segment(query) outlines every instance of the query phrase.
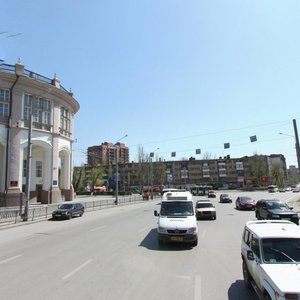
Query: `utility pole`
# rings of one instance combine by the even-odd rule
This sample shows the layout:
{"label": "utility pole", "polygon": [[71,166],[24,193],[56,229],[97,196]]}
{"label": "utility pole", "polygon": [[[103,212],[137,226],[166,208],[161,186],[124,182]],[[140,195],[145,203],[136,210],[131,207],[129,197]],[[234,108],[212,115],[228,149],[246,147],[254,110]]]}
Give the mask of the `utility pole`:
{"label": "utility pole", "polygon": [[28,221],[28,208],[30,196],[30,185],[31,165],[31,160],[32,144],[31,139],[32,141],[32,113],[30,113],[29,116],[28,138],[28,146],[27,159],[26,178],[26,186],[25,195],[26,193],[24,208],[24,212],[22,216],[23,221]]}
{"label": "utility pole", "polygon": [[293,123],[295,136],[295,144],[297,159],[298,165],[299,181],[300,179],[300,151],[299,140],[296,121],[297,120],[293,119]]}
{"label": "utility pole", "polygon": [[116,183],[115,194],[116,192],[115,199],[115,205],[118,205],[119,202],[118,197],[119,190],[118,185],[119,178],[118,174],[119,170],[118,166],[119,154],[119,146],[117,145],[119,141],[128,136],[127,134],[123,136],[123,137],[116,141],[115,146],[116,150],[115,148],[116,154],[115,152],[116,158]]}

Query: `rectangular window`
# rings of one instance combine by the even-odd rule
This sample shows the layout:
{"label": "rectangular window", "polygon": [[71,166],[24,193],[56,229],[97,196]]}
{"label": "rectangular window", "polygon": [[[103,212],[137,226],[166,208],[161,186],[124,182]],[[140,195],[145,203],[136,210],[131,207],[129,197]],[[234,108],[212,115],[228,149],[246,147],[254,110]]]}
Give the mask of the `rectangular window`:
{"label": "rectangular window", "polygon": [[42,161],[36,161],[36,177],[42,177]]}
{"label": "rectangular window", "polygon": [[28,94],[24,94],[24,101],[23,118],[25,121],[25,126],[29,126],[28,122],[31,114],[32,114],[33,120],[33,124],[34,128],[50,131],[51,129],[51,115],[52,103],[50,100],[40,97],[36,96],[38,97],[33,98],[33,95]]}
{"label": "rectangular window", "polygon": [[243,162],[236,162],[236,169],[239,170],[243,170]]}
{"label": "rectangular window", "polygon": [[44,101],[44,110],[47,111],[51,111],[52,108],[51,101],[50,101],[46,99]]}
{"label": "rectangular window", "polygon": [[222,177],[226,177],[226,169],[224,170],[225,169],[220,170],[219,168],[219,176]]}
{"label": "rectangular window", "polygon": [[210,177],[210,173],[209,170],[203,170],[203,177],[207,177],[205,178]]}
{"label": "rectangular window", "polygon": [[33,97],[31,96],[33,95],[25,94],[24,97],[24,107],[27,106],[25,107],[30,107],[31,109]]}
{"label": "rectangular window", "polygon": [[220,169],[225,169],[226,167],[226,163],[222,162],[218,163],[219,170]]}
{"label": "rectangular window", "polygon": [[49,125],[50,125],[50,117],[51,113],[49,111],[45,111],[44,114],[44,119],[43,123]]}
{"label": "rectangular window", "polygon": [[61,107],[60,124],[60,133],[66,136],[70,136],[71,128],[71,114],[68,110],[63,107]]}
{"label": "rectangular window", "polygon": [[27,160],[23,160],[23,177],[26,177],[27,175]]}
{"label": "rectangular window", "polygon": [[32,99],[33,99],[32,95],[26,94],[24,94],[24,103],[23,114],[23,118],[25,122],[25,126],[28,126],[28,122],[25,121],[29,121],[31,113],[32,113]]}
{"label": "rectangular window", "polygon": [[37,110],[37,108],[34,112],[34,122],[42,123],[42,110]]}
{"label": "rectangular window", "polygon": [[43,107],[43,105],[44,99],[40,97],[36,97],[35,104],[35,108],[42,109]]}
{"label": "rectangular window", "polygon": [[0,117],[8,117],[9,113],[9,90],[1,89],[0,90]]}

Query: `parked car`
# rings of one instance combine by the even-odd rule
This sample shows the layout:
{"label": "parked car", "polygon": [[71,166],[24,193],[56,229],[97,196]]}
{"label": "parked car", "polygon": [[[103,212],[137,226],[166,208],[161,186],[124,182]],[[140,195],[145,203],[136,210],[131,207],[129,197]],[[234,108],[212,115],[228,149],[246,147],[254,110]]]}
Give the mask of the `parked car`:
{"label": "parked car", "polygon": [[208,190],[208,198],[216,198],[216,194],[214,190]]}
{"label": "parked car", "polygon": [[237,198],[235,204],[236,205],[236,209],[240,210],[245,209],[252,209],[252,211],[255,207],[255,203],[256,204],[254,200],[250,197],[246,196],[240,196],[238,197]]}
{"label": "parked car", "polygon": [[197,221],[199,219],[205,219],[207,218],[215,220],[216,218],[216,211],[215,207],[211,201],[209,200],[199,200],[198,202],[197,200],[195,207]]}
{"label": "parked car", "polygon": [[84,212],[84,207],[82,203],[63,203],[65,204],[61,204],[57,210],[53,211],[52,216],[53,219],[70,219],[74,216],[82,216]]}
{"label": "parked car", "polygon": [[249,288],[254,288],[260,299],[269,300],[300,299],[300,274],[299,270],[300,256],[299,246],[300,244],[300,227],[291,222],[280,220],[275,220],[259,221],[247,221],[244,229],[241,246],[242,267],[245,286]]}
{"label": "parked car", "polygon": [[220,203],[232,203],[232,199],[229,194],[221,194],[220,197]]}
{"label": "parked car", "polygon": [[262,199],[258,201],[257,202],[255,208],[255,214],[256,218],[260,220],[263,219],[277,219],[288,220],[298,225],[299,223],[299,218],[297,213],[290,207],[285,203],[279,200],[275,199]]}

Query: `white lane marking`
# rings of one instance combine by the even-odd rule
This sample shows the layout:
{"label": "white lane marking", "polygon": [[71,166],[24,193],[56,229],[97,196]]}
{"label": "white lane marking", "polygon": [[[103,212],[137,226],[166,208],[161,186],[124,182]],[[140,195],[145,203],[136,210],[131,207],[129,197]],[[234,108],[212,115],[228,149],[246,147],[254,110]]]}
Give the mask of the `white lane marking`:
{"label": "white lane marking", "polygon": [[4,264],[5,263],[13,260],[18,258],[22,256],[21,254],[19,255],[17,255],[1,261],[0,260],[0,264]]}
{"label": "white lane marking", "polygon": [[108,226],[104,225],[102,226],[96,227],[90,230],[92,232],[96,231],[101,230],[107,227]]}
{"label": "white lane marking", "polygon": [[196,300],[200,300],[202,299],[201,282],[201,275],[200,277],[199,275],[195,277],[194,293],[194,299]]}
{"label": "white lane marking", "polygon": [[62,280],[65,280],[69,278],[82,269],[90,263],[92,262],[92,259],[90,259],[75,269],[71,272],[67,274],[63,277],[62,276]]}
{"label": "white lane marking", "polygon": [[180,279],[189,280],[191,279],[191,277],[186,275],[175,275],[177,274],[173,275],[175,274],[170,274],[170,276]]}

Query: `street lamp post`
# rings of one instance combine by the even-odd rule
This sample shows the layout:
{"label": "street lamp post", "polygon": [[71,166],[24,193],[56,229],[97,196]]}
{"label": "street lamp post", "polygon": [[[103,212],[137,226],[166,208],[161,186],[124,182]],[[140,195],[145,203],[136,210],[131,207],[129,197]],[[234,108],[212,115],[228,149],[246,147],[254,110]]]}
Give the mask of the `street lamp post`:
{"label": "street lamp post", "polygon": [[[117,146],[116,149],[116,186],[115,193],[116,191],[115,200],[115,205],[118,205],[118,179],[119,181],[118,176],[118,162],[119,150]],[[127,135],[127,134],[123,136],[123,137],[116,141],[115,145],[121,140],[129,135]]]}
{"label": "street lamp post", "polygon": [[28,210],[30,195],[30,182],[31,162],[32,142],[32,113],[29,114],[28,141],[27,161],[26,176],[26,180],[25,195],[24,212],[22,215],[23,222],[24,221],[28,221]]}
{"label": "street lamp post", "polygon": [[298,167],[299,179],[300,177],[300,150],[298,134],[296,121],[297,120],[293,119],[294,133],[294,137],[293,135],[285,134],[280,132],[279,134],[282,135],[293,137],[295,140],[296,155],[297,157]]}
{"label": "street lamp post", "polygon": [[154,150],[154,151],[150,153],[150,182],[151,186],[150,184],[151,188],[150,186],[151,199],[153,199],[153,171],[152,158],[154,157],[154,153],[161,148],[159,148],[158,146],[158,148]]}

